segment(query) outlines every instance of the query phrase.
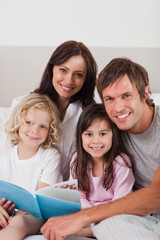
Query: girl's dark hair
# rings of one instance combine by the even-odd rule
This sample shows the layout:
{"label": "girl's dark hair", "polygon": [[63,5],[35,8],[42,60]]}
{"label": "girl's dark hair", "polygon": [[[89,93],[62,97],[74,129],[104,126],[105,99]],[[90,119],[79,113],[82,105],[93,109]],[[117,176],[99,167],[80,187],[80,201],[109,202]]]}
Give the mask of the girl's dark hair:
{"label": "girl's dark hair", "polygon": [[112,145],[111,149],[105,154],[104,159],[104,164],[106,167],[104,170],[103,181],[103,185],[106,190],[110,188],[112,184],[114,179],[113,172],[113,162],[118,155],[120,155],[127,166],[130,167],[128,163],[125,158],[125,153],[132,161],[132,157],[130,153],[126,149],[121,137],[120,131],[115,124],[111,121],[106,112],[103,104],[98,104],[94,103],[86,107],[82,113],[80,117],[77,125],[76,136],[77,140],[76,145],[77,156],[75,160],[71,166],[73,176],[77,178],[78,182],[78,188],[87,193],[91,192],[90,191],[90,187],[89,178],[87,174],[88,167],[92,160],[90,155],[83,149],[82,142],[82,133],[92,124],[94,120],[99,119],[105,119],[110,125],[113,134]]}
{"label": "girl's dark hair", "polygon": [[82,104],[83,108],[84,107],[94,102],[93,97],[94,99],[94,91],[96,83],[97,65],[91,53],[87,47],[81,42],[74,41],[70,40],[72,41],[67,41],[63,43],[58,47],[56,49],[51,56],[51,57],[45,69],[41,80],[40,85],[34,92],[42,94],[49,96],[52,101],[57,105],[58,103],[58,94],[53,86],[52,82],[53,74],[53,68],[55,65],[59,65],[64,63],[65,62],[70,58],[74,56],[81,55],[84,59],[86,63],[87,69],[86,78],[84,83],[80,91],[73,96],[71,98],[70,102],[75,102],[79,100]]}

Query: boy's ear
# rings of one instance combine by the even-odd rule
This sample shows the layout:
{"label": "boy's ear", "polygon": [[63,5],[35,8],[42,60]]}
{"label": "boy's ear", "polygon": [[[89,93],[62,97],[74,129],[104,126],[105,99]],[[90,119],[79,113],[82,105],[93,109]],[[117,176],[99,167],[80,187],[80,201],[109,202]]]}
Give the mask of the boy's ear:
{"label": "boy's ear", "polygon": [[145,101],[147,99],[150,93],[150,86],[148,84],[145,88]]}

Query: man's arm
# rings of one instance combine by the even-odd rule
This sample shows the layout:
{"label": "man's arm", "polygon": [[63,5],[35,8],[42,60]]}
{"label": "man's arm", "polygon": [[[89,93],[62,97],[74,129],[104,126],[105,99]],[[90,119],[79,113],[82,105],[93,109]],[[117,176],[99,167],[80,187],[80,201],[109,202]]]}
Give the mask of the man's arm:
{"label": "man's arm", "polygon": [[155,173],[152,180],[151,185],[148,186],[140,190],[134,192],[122,198],[110,203],[100,205],[80,211],[74,214],[69,215],[65,216],[57,217],[50,218],[44,225],[41,230],[44,235],[47,239],[53,239],[59,240],[63,239],[69,235],[72,235],[79,231],[82,227],[91,223],[98,222],[109,217],[121,214],[130,214],[142,216],[155,212],[160,210],[160,166]]}

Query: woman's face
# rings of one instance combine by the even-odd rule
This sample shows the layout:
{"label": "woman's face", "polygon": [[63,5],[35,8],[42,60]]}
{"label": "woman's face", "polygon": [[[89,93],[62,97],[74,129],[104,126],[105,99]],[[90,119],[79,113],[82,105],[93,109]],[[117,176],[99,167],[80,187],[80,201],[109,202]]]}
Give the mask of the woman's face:
{"label": "woman's face", "polygon": [[67,61],[60,65],[55,65],[53,68],[53,76],[52,83],[59,96],[62,100],[67,100],[69,101],[72,96],[79,92],[83,85],[86,77],[87,68],[86,63],[84,59],[81,55],[77,55],[70,58]]}

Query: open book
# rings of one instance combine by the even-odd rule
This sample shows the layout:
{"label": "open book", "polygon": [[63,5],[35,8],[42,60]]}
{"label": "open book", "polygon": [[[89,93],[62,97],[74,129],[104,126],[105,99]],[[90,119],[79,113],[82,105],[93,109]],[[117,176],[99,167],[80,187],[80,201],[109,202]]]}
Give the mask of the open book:
{"label": "open book", "polygon": [[75,190],[67,188],[62,188],[59,186],[66,184],[74,184],[73,180],[56,184],[52,186],[48,186],[44,188],[40,189],[33,194],[30,192],[18,186],[5,181],[0,180],[0,198],[7,198],[5,199],[10,200],[14,203],[15,203],[17,208],[23,211],[25,211],[33,215],[42,219],[42,220],[47,219],[53,216],[58,216],[70,214],[76,212],[80,210],[80,201],[79,194],[78,190]]}

